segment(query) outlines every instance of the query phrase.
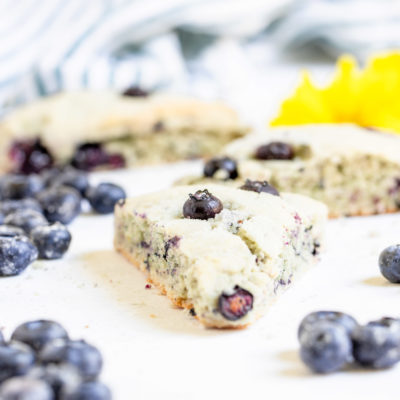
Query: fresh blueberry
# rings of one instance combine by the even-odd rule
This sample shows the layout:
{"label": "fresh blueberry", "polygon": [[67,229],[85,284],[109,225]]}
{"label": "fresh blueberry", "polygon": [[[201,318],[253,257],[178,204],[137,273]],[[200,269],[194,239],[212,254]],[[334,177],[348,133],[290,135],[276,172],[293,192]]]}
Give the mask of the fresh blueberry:
{"label": "fresh blueberry", "polygon": [[0,180],[0,191],[2,199],[21,199],[25,198],[34,197],[39,191],[43,189],[44,185],[42,179],[37,175],[4,175]]}
{"label": "fresh blueberry", "polygon": [[27,199],[13,200],[5,200],[1,202],[0,203],[0,212],[6,216],[11,213],[25,209],[29,209],[42,213],[42,208],[37,200],[32,198],[25,198]]}
{"label": "fresh blueberry", "polygon": [[49,364],[53,363],[58,364],[65,363],[70,364],[76,367],[84,379],[95,379],[100,373],[103,363],[101,354],[98,349],[82,340],[81,341],[63,340],[55,340],[49,343],[41,350],[39,357],[41,362],[45,364]]}
{"label": "fresh blueberry", "polygon": [[313,312],[305,316],[301,322],[298,329],[298,338],[301,340],[303,333],[308,333],[312,331],[314,326],[315,325],[323,321],[327,321],[329,322],[336,323],[344,328],[349,335],[353,332],[353,331],[358,325],[357,321],[351,316],[347,314],[341,312],[335,311],[316,311],[318,312]]}
{"label": "fresh blueberry", "polygon": [[0,346],[2,346],[6,344],[3,333],[0,331]]}
{"label": "fresh blueberry", "polygon": [[45,216],[49,222],[60,222],[64,224],[68,224],[79,215],[81,208],[81,196],[75,189],[68,187],[61,186],[59,187],[52,187],[44,190],[38,194],[37,198],[43,209]]}
{"label": "fresh blueberry", "polygon": [[18,342],[12,342],[4,346],[0,346],[0,383],[12,377],[16,376],[25,375],[35,362],[35,357],[34,353],[30,347]]}
{"label": "fresh blueberry", "polygon": [[110,390],[107,386],[100,382],[94,381],[96,382],[86,382],[81,384],[71,391],[65,391],[60,399],[64,400],[111,400],[112,396]]}
{"label": "fresh blueberry", "polygon": [[7,237],[24,236],[25,234],[25,232],[20,228],[14,226],[8,225],[0,225],[0,237]]}
{"label": "fresh blueberry", "polygon": [[5,216],[4,214],[0,212],[0,226],[4,224]]}
{"label": "fresh blueberry", "polygon": [[52,186],[54,181],[58,178],[64,169],[63,167],[58,166],[54,166],[54,167],[47,169],[43,170],[40,174],[40,176],[42,180],[45,187],[47,187]]}
{"label": "fresh blueberry", "polygon": [[73,157],[71,161],[71,165],[76,168],[81,170],[90,171],[102,166],[114,169],[121,168],[125,166],[125,161],[122,155],[118,154],[111,154],[106,151],[100,143],[86,143],[81,145],[76,149]]}
{"label": "fresh blueberry", "polygon": [[23,323],[16,328],[12,334],[11,339],[24,343],[32,347],[35,351],[39,351],[49,342],[55,339],[68,339],[67,331],[58,323],[50,320],[37,320],[33,321],[30,321]]}
{"label": "fresh blueberry", "polygon": [[0,277],[17,275],[21,273],[37,258],[38,254],[36,247],[25,237],[21,236],[14,237],[0,237]]}
{"label": "fresh blueberry", "polygon": [[386,279],[393,283],[400,283],[400,245],[392,245],[383,250],[380,255],[379,260],[379,267],[382,274]]}
{"label": "fresh blueberry", "polygon": [[22,209],[10,214],[6,216],[5,220],[5,224],[15,226],[23,229],[26,234],[29,234],[35,227],[47,225],[48,223],[45,217],[40,213],[34,210],[28,209]]}
{"label": "fresh blueberry", "polygon": [[355,329],[352,336],[354,350],[353,351],[354,358],[359,364],[376,369],[388,368],[400,361],[400,320],[388,318],[384,318],[377,321],[373,321],[364,326],[360,326]]}
{"label": "fresh blueberry", "polygon": [[38,249],[40,259],[58,259],[62,257],[68,249],[72,238],[70,232],[63,224],[58,222],[47,226],[39,226],[32,230],[30,234],[30,237],[33,243]]}
{"label": "fresh blueberry", "polygon": [[105,214],[112,213],[117,202],[122,199],[126,199],[126,194],[124,190],[119,186],[111,183],[100,183],[98,186],[89,188],[86,194],[86,198],[87,198],[90,204],[95,211],[101,214]]}
{"label": "fresh blueberry", "polygon": [[253,295],[246,290],[236,286],[232,294],[226,294],[224,293],[220,295],[218,303],[218,307],[221,314],[227,319],[233,321],[237,320],[243,317],[252,309],[253,305]]}
{"label": "fresh blueberry", "polygon": [[240,189],[249,191],[253,191],[259,193],[263,192],[264,193],[268,193],[277,196],[279,196],[279,192],[271,185],[266,181],[254,181],[247,179],[246,180],[244,185],[240,187]]}
{"label": "fresh blueberry", "polygon": [[312,325],[312,330],[305,330],[301,336],[301,341],[300,356],[303,362],[312,370],[319,373],[327,373],[336,371],[342,368],[348,362],[352,361],[352,344],[351,339],[344,327],[339,324],[325,320],[321,320]]}
{"label": "fresh blueberry", "polygon": [[59,399],[62,392],[66,392],[75,388],[82,383],[82,380],[77,369],[69,364],[48,364],[50,365],[43,366],[39,365],[33,368],[28,372],[28,376],[32,378],[41,380],[46,382],[52,389],[54,393],[56,398]]}
{"label": "fresh blueberry", "polygon": [[51,388],[46,382],[28,377],[14,377],[4,382],[0,387],[0,400],[54,400],[54,396],[53,392]]}
{"label": "fresh blueberry", "polygon": [[31,139],[15,141],[12,145],[9,151],[9,157],[14,167],[14,171],[18,173],[27,174],[38,173],[45,169],[50,168],[53,164],[53,157],[47,148],[41,143],[40,139]]}
{"label": "fresh blueberry", "polygon": [[232,179],[236,179],[238,176],[237,164],[236,161],[228,157],[224,157],[222,158],[214,158],[210,160],[205,164],[203,173],[205,177],[214,177],[216,173],[221,174],[221,177],[225,180]]}
{"label": "fresh blueberry", "polygon": [[134,97],[147,97],[150,93],[147,91],[137,86],[132,86],[128,88],[122,93],[123,96]]}
{"label": "fresh blueberry", "polygon": [[199,190],[194,194],[189,194],[189,199],[184,203],[183,210],[183,217],[191,219],[200,219],[204,220],[215,217],[215,215],[221,212],[223,208],[222,202],[218,198],[214,196],[206,190]]}
{"label": "fresh blueberry", "polygon": [[52,182],[53,185],[58,185],[71,187],[80,192],[83,197],[86,191],[89,187],[89,182],[87,173],[83,171],[70,167],[64,169]]}
{"label": "fresh blueberry", "polygon": [[294,158],[294,151],[293,147],[289,144],[281,142],[271,142],[271,143],[258,147],[255,154],[255,158],[262,160],[290,160]]}

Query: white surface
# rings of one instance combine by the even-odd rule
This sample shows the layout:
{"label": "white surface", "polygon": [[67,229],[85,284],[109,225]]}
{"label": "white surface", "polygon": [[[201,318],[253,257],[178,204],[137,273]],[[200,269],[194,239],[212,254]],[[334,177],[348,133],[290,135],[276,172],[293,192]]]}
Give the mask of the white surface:
{"label": "white surface", "polygon": [[[105,358],[104,372],[101,377],[113,390],[115,400],[158,399],[287,399],[349,398],[352,393],[357,398],[397,398],[399,367],[391,370],[374,372],[356,370],[324,376],[310,374],[298,359],[296,333],[299,321],[308,312],[320,309],[336,309],[351,313],[362,322],[383,316],[399,316],[400,286],[388,284],[380,275],[377,264],[378,255],[383,248],[398,241],[400,215],[345,219],[328,222],[328,249],[319,265],[285,294],[268,315],[246,330],[236,331],[206,330],[186,311],[174,308],[169,301],[154,288],[145,290],[146,278],[112,249],[112,216],[83,215],[71,224],[73,240],[71,249],[62,261],[38,261],[19,277],[0,279],[0,324],[7,336],[18,323],[31,319],[48,318],[57,320],[65,325],[73,338],[84,338],[101,349]],[[184,163],[173,166],[103,174],[94,178],[111,180],[122,183],[133,195],[167,186],[180,175],[192,172],[199,168],[199,163]]]}

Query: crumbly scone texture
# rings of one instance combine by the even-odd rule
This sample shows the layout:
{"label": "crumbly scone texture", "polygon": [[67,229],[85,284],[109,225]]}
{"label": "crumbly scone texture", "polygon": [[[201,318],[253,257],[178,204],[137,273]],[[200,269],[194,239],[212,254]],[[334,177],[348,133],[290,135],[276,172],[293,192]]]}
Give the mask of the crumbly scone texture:
{"label": "crumbly scone texture", "polygon": [[[323,202],[328,206],[330,217],[379,214],[398,211],[400,204],[400,137],[395,135],[362,128],[353,125],[343,124],[328,125],[327,124],[273,128],[265,133],[257,133],[235,141],[225,147],[221,153],[238,161],[239,178],[235,181],[225,181],[226,185],[239,186],[246,178],[254,180],[267,180],[280,191],[287,191],[303,194]],[[257,160],[254,155],[257,147],[275,141],[289,143],[294,147],[295,155],[294,160]],[[187,177],[178,182],[182,184],[191,184],[206,179],[199,177]]]}
{"label": "crumbly scone texture", "polygon": [[[148,275],[149,279],[161,287],[171,300],[179,306],[194,308],[197,318],[208,327],[228,328],[243,327],[253,322],[265,312],[276,299],[294,280],[315,263],[323,241],[323,229],[327,211],[323,204],[300,195],[286,194],[279,196],[245,191],[214,184],[205,187],[223,202],[223,210],[213,218],[207,220],[187,219],[182,216],[182,208],[189,194],[206,188],[202,185],[176,187],[160,192],[126,200],[123,204],[116,205],[114,248]],[[251,292],[254,300],[252,310],[238,320],[228,320],[219,312],[218,303],[221,294],[232,294],[236,286]]]}
{"label": "crumbly scone texture", "polygon": [[19,108],[4,118],[0,125],[0,169],[7,169],[7,150],[13,140],[39,136],[45,145],[53,153],[57,160],[66,160],[70,158],[76,146],[86,142],[102,142],[113,151],[120,151],[125,157],[128,165],[146,164],[205,156],[214,154],[230,141],[246,134],[248,130],[240,121],[236,112],[221,102],[209,102],[186,97],[161,94],[140,98],[123,96],[115,92],[78,91],[57,94]]}

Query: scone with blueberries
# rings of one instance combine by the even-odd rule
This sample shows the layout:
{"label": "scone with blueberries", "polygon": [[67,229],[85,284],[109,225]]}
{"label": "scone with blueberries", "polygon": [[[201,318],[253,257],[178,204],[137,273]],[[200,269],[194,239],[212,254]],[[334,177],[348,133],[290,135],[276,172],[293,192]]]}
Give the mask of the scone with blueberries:
{"label": "scone with blueberries", "polygon": [[274,128],[263,134],[253,134],[228,144],[217,158],[209,161],[205,166],[203,177],[186,177],[179,182],[185,184],[200,182],[219,181],[229,185],[238,186],[247,179],[267,181],[281,191],[287,191],[302,194],[323,202],[328,206],[330,217],[379,214],[398,211],[400,206],[400,137],[390,134],[346,124],[327,125],[321,124]]}
{"label": "scone with blueberries", "polygon": [[125,200],[117,205],[115,211],[115,248],[145,273],[151,281],[160,287],[175,304],[190,309],[206,327],[233,328],[246,326],[264,314],[282,292],[286,289],[305,271],[315,264],[321,248],[327,211],[324,205],[316,201],[300,195],[278,192],[268,184],[248,181],[245,187],[238,189],[216,184],[175,187],[164,191]]}
{"label": "scone with blueberries", "polygon": [[159,94],[136,97],[137,93],[128,92],[129,96],[107,91],[80,91],[56,94],[21,107],[5,117],[0,124],[0,172],[36,173],[53,165],[69,163],[78,169],[89,170],[101,168],[109,169],[174,161],[214,155],[227,143],[246,134],[248,129],[240,120],[238,114],[225,104],[215,101],[204,101],[188,97]]}

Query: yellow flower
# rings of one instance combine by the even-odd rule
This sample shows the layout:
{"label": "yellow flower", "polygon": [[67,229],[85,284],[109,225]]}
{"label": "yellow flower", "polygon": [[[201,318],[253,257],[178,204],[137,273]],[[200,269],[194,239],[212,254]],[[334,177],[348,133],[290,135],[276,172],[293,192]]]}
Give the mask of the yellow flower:
{"label": "yellow flower", "polygon": [[338,61],[337,70],[334,78],[328,86],[321,88],[315,87],[306,71],[303,75],[302,80],[292,96],[284,101],[277,117],[271,121],[271,126],[286,125],[294,125],[310,123],[354,123],[362,126],[375,127],[400,133],[400,52],[393,52],[388,54],[374,57],[369,61],[364,69],[360,70],[355,60],[349,56],[344,56]]}

